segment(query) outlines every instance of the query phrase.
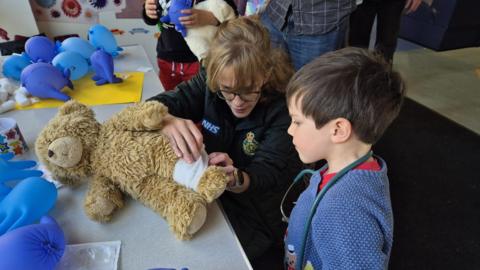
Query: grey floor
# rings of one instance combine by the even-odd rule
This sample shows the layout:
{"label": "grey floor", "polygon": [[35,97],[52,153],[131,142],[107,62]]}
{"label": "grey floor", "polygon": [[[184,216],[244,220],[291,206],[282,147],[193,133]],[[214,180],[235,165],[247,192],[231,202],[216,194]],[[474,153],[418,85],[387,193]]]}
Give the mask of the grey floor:
{"label": "grey floor", "polygon": [[407,96],[427,107],[464,126],[480,135],[480,48],[470,48],[440,52],[433,51],[400,39],[394,59],[394,68],[398,70],[403,76],[407,83]]}

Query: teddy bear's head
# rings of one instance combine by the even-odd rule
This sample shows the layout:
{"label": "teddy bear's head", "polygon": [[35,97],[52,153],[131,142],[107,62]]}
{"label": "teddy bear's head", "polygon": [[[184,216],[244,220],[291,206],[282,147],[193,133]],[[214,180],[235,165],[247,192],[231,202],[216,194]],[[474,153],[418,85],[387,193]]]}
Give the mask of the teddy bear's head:
{"label": "teddy bear's head", "polygon": [[96,120],[93,111],[84,105],[72,100],[60,107],[56,116],[46,125],[37,138],[35,145],[36,154],[38,158],[50,171],[57,180],[65,184],[73,185],[78,183],[82,179],[91,174],[90,164],[90,155],[95,147],[100,128],[100,124]]}

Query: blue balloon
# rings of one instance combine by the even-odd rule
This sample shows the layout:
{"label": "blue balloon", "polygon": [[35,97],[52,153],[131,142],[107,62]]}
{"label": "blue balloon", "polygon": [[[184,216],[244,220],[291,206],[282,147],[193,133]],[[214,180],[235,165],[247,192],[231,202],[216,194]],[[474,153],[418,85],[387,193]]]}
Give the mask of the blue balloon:
{"label": "blue balloon", "polygon": [[35,36],[30,38],[29,38],[25,44],[25,51],[30,58],[34,62],[41,62],[50,63],[56,54],[57,53],[57,49],[55,45],[51,40],[46,37],[42,36]]}
{"label": "blue balloon", "polygon": [[37,177],[42,176],[42,172],[38,170],[31,170],[30,168],[36,166],[36,162],[31,160],[19,161],[10,161],[14,157],[14,153],[9,153],[5,154],[0,154],[0,202],[11,190],[11,188],[4,184],[10,181],[19,180],[30,177]]}
{"label": "blue balloon", "polygon": [[31,61],[28,56],[24,53],[20,54],[22,55],[17,55],[15,54],[8,57],[7,57],[3,63],[2,67],[3,71],[3,75],[8,78],[10,78],[19,81],[22,70],[27,66],[31,64]]}
{"label": "blue balloon", "polygon": [[111,31],[104,26],[99,24],[98,24],[91,27],[88,31],[88,38],[90,43],[97,49],[102,49],[106,52],[110,54],[114,57],[119,54],[118,52],[124,50],[118,46],[115,38]]}
{"label": "blue balloon", "polygon": [[66,69],[70,69],[70,80],[77,80],[81,78],[87,74],[89,70],[89,66],[87,60],[79,54],[75,52],[65,51],[67,52],[62,52],[56,55],[52,60],[52,64],[62,72]]}
{"label": "blue balloon", "polygon": [[12,231],[0,237],[0,269],[42,270],[54,270],[64,253],[65,249],[65,239],[64,232],[53,218],[45,216],[40,220],[40,224],[35,224],[22,227]]}
{"label": "blue balloon", "polygon": [[66,39],[59,45],[59,49],[61,52],[65,51],[70,52],[75,52],[80,54],[83,58],[88,59],[89,59],[92,54],[96,50],[94,46],[87,41],[78,37],[71,37]]}
{"label": "blue balloon", "polygon": [[17,184],[12,190],[0,203],[0,235],[12,230],[37,221],[50,210],[52,209],[55,204],[57,197],[57,190],[54,184],[39,177],[31,177],[25,179]]}
{"label": "blue balloon", "polygon": [[70,79],[69,80],[70,73],[69,69],[65,69],[63,73],[52,65],[47,63],[35,63],[26,67],[21,74],[21,83],[23,87],[25,87],[30,94],[42,98],[52,98],[64,101],[68,101],[70,97],[61,91],[66,85],[73,90],[73,85]]}

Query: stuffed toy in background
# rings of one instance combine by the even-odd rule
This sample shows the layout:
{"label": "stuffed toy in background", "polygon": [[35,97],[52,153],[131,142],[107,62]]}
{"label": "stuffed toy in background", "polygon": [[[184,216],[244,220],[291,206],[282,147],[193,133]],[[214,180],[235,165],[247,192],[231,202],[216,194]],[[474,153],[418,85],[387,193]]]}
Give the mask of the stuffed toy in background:
{"label": "stuffed toy in background", "polygon": [[95,82],[97,86],[110,83],[110,84],[117,83],[121,83],[123,80],[117,77],[114,73],[114,66],[113,57],[102,49],[99,49],[93,53],[90,58],[90,61],[95,74],[92,78]]}
{"label": "stuffed toy in background", "polygon": [[70,97],[61,90],[66,86],[73,90],[73,85],[70,79],[70,69],[65,69],[63,73],[49,63],[39,63],[35,63],[28,66],[21,72],[21,83],[31,95],[41,98],[51,98],[66,101],[70,100]]}
{"label": "stuffed toy in background", "polygon": [[[206,25],[205,26],[189,28],[185,40],[190,49],[195,55],[199,61],[205,58],[207,54],[211,42],[219,26]],[[236,17],[235,13],[231,6],[222,0],[206,0],[192,6],[195,9],[199,9],[203,10],[210,11],[220,23],[232,19]]]}
{"label": "stuffed toy in background", "polygon": [[185,9],[190,9],[192,6],[192,0],[171,0],[171,4],[166,15],[160,18],[160,21],[164,23],[170,23],[175,25],[175,29],[182,34],[184,38],[187,34],[187,30],[185,26],[181,24],[179,18],[186,15],[180,12]]}
{"label": "stuffed toy in background", "polygon": [[[206,217],[206,203],[212,201],[223,193],[229,179],[220,168],[208,165],[206,154],[195,164],[187,165],[176,156],[167,139],[161,132],[163,118],[167,113],[167,109],[163,104],[156,102],[146,102],[133,105],[116,114],[102,125],[96,121],[93,111],[84,105],[72,100],[63,105],[38,136],[35,146],[38,158],[49,169],[56,180],[68,185],[75,185],[87,177],[92,176],[84,205],[86,213],[91,219],[102,222],[109,221],[117,210],[123,207],[124,202],[123,195],[126,194],[146,205],[165,218],[171,229],[179,239],[189,239],[204,224]],[[189,169],[191,174],[185,174]]]}
{"label": "stuffed toy in background", "polygon": [[[90,27],[87,34],[88,35],[88,39],[91,45],[96,49],[102,49],[106,52],[110,54],[114,57],[118,56],[123,49],[117,45],[117,41],[111,31],[106,27],[100,24],[97,24]],[[62,45],[63,47],[63,42]]]}
{"label": "stuffed toy in background", "polygon": [[197,9],[209,11],[213,14],[216,19],[221,23],[227,20],[235,18],[235,13],[231,6],[222,0],[206,0],[192,6],[192,0],[172,0],[167,15],[161,17],[160,21],[164,23],[169,23],[174,24],[177,31],[181,33],[190,49],[200,61],[206,57],[210,44],[217,30],[218,26],[206,25],[198,27],[193,27],[186,29],[184,25],[181,24],[179,17],[188,16],[185,14],[181,13],[181,10],[188,9]]}

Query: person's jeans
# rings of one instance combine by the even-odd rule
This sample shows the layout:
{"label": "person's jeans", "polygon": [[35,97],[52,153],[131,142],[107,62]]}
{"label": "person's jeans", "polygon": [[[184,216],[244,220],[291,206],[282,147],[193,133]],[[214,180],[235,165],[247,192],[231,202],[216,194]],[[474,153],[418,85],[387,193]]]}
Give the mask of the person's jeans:
{"label": "person's jeans", "polygon": [[350,16],[349,45],[357,47],[368,48],[370,40],[370,35],[375,18],[377,15],[377,30],[375,46],[375,50],[381,53],[388,62],[391,62],[397,45],[397,39],[400,27],[401,16],[405,5],[406,0],[364,0]]}
{"label": "person's jeans", "polygon": [[339,25],[336,30],[320,35],[297,35],[291,33],[294,26],[290,16],[286,26],[281,30],[277,29],[272,23],[265,11],[261,16],[261,20],[264,26],[269,30],[270,34],[271,43],[273,47],[282,48],[289,54],[293,63],[295,70],[299,70],[303,66],[315,58],[323,54],[343,47],[345,38],[348,20],[347,20]]}

